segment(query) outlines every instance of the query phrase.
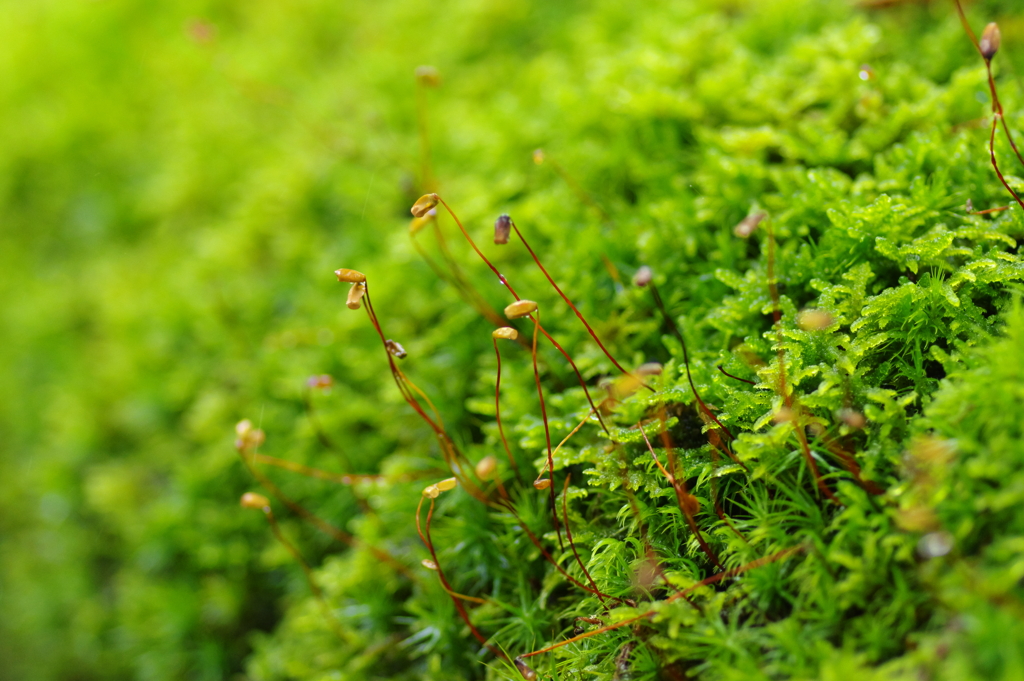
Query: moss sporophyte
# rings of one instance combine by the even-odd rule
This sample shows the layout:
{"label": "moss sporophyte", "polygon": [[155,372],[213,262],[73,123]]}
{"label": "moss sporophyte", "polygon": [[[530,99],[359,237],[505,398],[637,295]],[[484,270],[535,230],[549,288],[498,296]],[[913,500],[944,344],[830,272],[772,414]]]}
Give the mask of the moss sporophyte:
{"label": "moss sporophyte", "polygon": [[[467,448],[463,434],[448,430],[439,410],[398,361],[418,361],[388,335],[371,296],[376,278],[344,267],[335,274],[349,285],[347,308],[364,308],[400,397],[431,433],[446,470],[426,481],[416,501],[414,527],[427,553],[415,572],[411,554],[364,546],[418,589],[440,588],[467,632],[495,659],[494,674],[546,679],[593,664],[623,680],[638,666],[679,679],[685,671],[725,679],[724,665],[711,665],[711,639],[769,640],[789,621],[798,631],[821,612],[836,612],[827,640],[841,643],[845,621],[867,664],[881,664],[911,650],[910,637],[944,607],[928,596],[932,578],[917,572],[915,560],[955,555],[957,546],[922,499],[907,507],[906,499],[939,484],[928,446],[918,443],[901,464],[900,447],[937,380],[928,371],[957,364],[951,355],[989,333],[985,311],[1023,274],[1014,241],[998,230],[1012,228],[1018,212],[995,208],[961,214],[920,209],[880,192],[866,205],[775,205],[739,213],[715,238],[718,251],[742,254],[757,248],[745,273],[721,268],[713,276],[735,293],[704,307],[704,321],[687,312],[694,285],[641,262],[628,289],[617,283],[639,313],[617,322],[660,340],[637,353],[615,322],[592,323],[553,277],[509,213],[494,221],[494,244],[512,250],[513,234],[540,275],[526,277],[532,299],[523,298],[495,263],[516,262],[509,254],[487,256],[435,185],[422,111],[423,184],[432,190],[413,204],[410,238],[429,268],[492,328],[494,378],[480,378],[493,393],[493,431],[476,404],[473,427],[491,436]],[[264,435],[244,421],[238,429],[238,453],[257,481],[292,512],[351,547],[363,542],[324,521],[284,495],[257,467],[260,462],[347,485],[360,479],[351,470],[342,477],[258,454]],[[1024,204],[997,162],[994,133],[999,128],[1023,165],[991,72],[1002,37],[993,23],[976,39],[957,1],[964,28],[984,61],[991,100],[990,163],[1000,183],[1023,210]],[[493,566],[467,567],[448,542],[458,541],[472,502],[490,517]],[[467,245],[511,300],[500,314],[469,263],[460,261],[439,224],[439,211],[454,223]],[[241,505],[263,511],[275,535],[303,567],[311,590],[322,604],[325,599],[300,553],[281,535],[266,497],[248,492]],[[614,219],[563,168],[538,149],[534,161],[552,164],[582,205],[613,227]],[[416,235],[431,225],[443,267],[421,247]],[[558,604],[541,628],[528,622],[537,602]],[[807,185],[819,185],[852,186],[849,178],[812,176]],[[437,86],[437,72],[417,71],[419,88]],[[804,224],[814,215],[829,222],[812,238]],[[967,224],[953,229],[934,221],[941,215]],[[571,486],[586,474],[596,492]],[[561,382],[562,360],[578,387]],[[526,660],[555,652],[551,666]],[[883,620],[893,636],[872,639]],[[933,321],[948,318],[947,339]],[[922,197],[930,189],[914,184],[908,191]],[[770,664],[750,653],[751,668]],[[775,183],[797,182],[778,170]],[[720,347],[708,349],[711,328]],[[567,332],[573,315],[581,327]]]}

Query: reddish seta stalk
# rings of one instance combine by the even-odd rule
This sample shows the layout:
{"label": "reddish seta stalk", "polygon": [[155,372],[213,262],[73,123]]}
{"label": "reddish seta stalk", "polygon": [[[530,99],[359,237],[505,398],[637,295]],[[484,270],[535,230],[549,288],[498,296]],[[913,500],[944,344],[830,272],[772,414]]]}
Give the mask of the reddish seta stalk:
{"label": "reddish seta stalk", "polygon": [[[432,201],[441,203],[452,217],[456,223],[464,237],[478,256],[496,276],[501,284],[506,287],[516,301],[522,300],[512,286],[493,264],[480,250],[450,206],[436,193],[420,199],[428,198]],[[560,352],[570,365],[574,372],[580,385],[583,389],[587,400],[596,415],[603,430],[609,432],[603,420],[599,411],[593,401],[585,381],[576,364],[567,351],[538,323],[539,332]]]}
{"label": "reddish seta stalk", "polygon": [[998,166],[994,148],[995,134],[1000,122],[1005,135],[1019,162],[1024,166],[1024,159],[1006,122],[1002,105],[999,99],[991,65],[992,60],[1000,47],[1001,37],[997,24],[991,23],[987,25],[979,41],[968,22],[960,1],[954,1],[961,23],[973,45],[985,62],[991,98],[993,118],[990,133],[989,143],[990,161],[1000,181],[1024,211],[1024,202],[1018,194],[1009,184]]}

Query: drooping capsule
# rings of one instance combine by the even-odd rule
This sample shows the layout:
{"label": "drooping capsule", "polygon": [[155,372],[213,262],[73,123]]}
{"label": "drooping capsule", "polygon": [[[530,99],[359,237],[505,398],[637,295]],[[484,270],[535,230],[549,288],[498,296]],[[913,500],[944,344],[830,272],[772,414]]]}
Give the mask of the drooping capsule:
{"label": "drooping capsule", "polygon": [[514,659],[514,664],[524,679],[526,681],[535,681],[538,677],[537,672],[528,666],[522,659],[518,657]]}
{"label": "drooping capsule", "polygon": [[653,280],[653,272],[651,268],[647,266],[643,266],[638,269],[633,278],[633,285],[640,287],[645,287]]}
{"label": "drooping capsule", "polygon": [[391,355],[399,359],[403,359],[407,356],[407,352],[401,344],[391,339],[387,339],[385,342],[385,347]]}
{"label": "drooping capsule", "polygon": [[436,193],[432,193],[421,196],[411,208],[411,212],[414,217],[419,218],[423,217],[439,203],[439,197]]}
{"label": "drooping capsule", "polygon": [[448,491],[454,489],[457,485],[457,480],[454,476],[443,480],[435,484],[439,491]]}
{"label": "drooping capsule", "polygon": [[437,485],[430,485],[423,489],[422,495],[432,499],[439,497],[440,491]]}
{"label": "drooping capsule", "polygon": [[415,70],[415,76],[418,82],[429,87],[439,87],[441,80],[437,68],[429,65],[420,65]]}
{"label": "drooping capsule", "polygon": [[640,376],[650,376],[662,374],[663,370],[662,364],[655,362],[647,362],[636,369],[636,374]]}
{"label": "drooping capsule", "polygon": [[349,309],[354,310],[361,308],[361,300],[366,292],[366,288],[365,283],[358,282],[353,284],[348,293],[346,304]]}
{"label": "drooping capsule", "polygon": [[506,214],[501,214],[496,220],[494,224],[494,243],[499,245],[508,243],[511,231],[511,220],[510,216]]}
{"label": "drooping capsule", "polygon": [[343,268],[334,271],[339,282],[352,283],[364,283],[366,280],[366,275],[356,270]]}
{"label": "drooping capsule", "polygon": [[523,299],[515,302],[507,306],[504,310],[505,316],[509,319],[516,319],[528,316],[538,309],[538,304],[533,301]]}
{"label": "drooping capsule", "polygon": [[263,510],[269,507],[270,503],[268,498],[260,494],[252,492],[246,492],[241,496],[240,505],[244,508],[258,510]]}
{"label": "drooping capsule", "polygon": [[551,480],[547,478],[543,478],[534,481],[533,486],[538,490],[542,491],[548,489],[551,485]]}
{"label": "drooping capsule", "polygon": [[260,446],[265,440],[265,433],[260,429],[254,428],[252,423],[249,419],[244,419],[237,424],[235,429],[237,437],[235,444],[236,449],[243,450]]}
{"label": "drooping capsule", "polygon": [[420,562],[424,567],[430,570],[437,571],[438,567],[436,563],[429,559],[424,559]]}
{"label": "drooping capsule", "polygon": [[497,339],[501,339],[516,340],[518,337],[518,331],[512,327],[501,327],[492,331],[492,338]]}
{"label": "drooping capsule", "polygon": [[867,421],[865,417],[862,413],[850,408],[843,408],[838,411],[837,416],[848,426],[857,430],[862,429],[867,425]]}
{"label": "drooping capsule", "polygon": [[736,225],[733,230],[734,235],[741,238],[749,238],[757,228],[760,223],[767,217],[767,213],[763,212],[757,212],[747,216]]}
{"label": "drooping capsule", "polygon": [[979,48],[986,61],[991,61],[999,49],[1001,42],[1001,34],[998,25],[993,22],[987,25],[984,30],[979,41]]}
{"label": "drooping capsule", "polygon": [[773,415],[772,418],[773,422],[777,424],[786,423],[793,421],[795,417],[794,411],[790,408],[782,405]]}
{"label": "drooping capsule", "polygon": [[475,468],[476,476],[482,480],[490,480],[493,476],[496,470],[497,464],[496,458],[492,455],[487,455],[478,462]]}

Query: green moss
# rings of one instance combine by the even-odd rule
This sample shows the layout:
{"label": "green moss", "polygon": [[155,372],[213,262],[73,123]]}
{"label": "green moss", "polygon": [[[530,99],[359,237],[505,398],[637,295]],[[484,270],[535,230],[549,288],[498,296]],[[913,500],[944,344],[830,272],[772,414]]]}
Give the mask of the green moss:
{"label": "green moss", "polygon": [[[553,531],[547,497],[528,483],[546,463],[545,435],[528,351],[503,344],[501,414],[524,477],[503,473],[521,520],[460,490],[441,495],[431,531],[440,562],[455,591],[487,601],[468,605],[475,626],[512,657],[570,638],[580,616],[609,625],[649,612],[653,616],[528,659],[550,678],[846,679],[1016,678],[1022,673],[1019,380],[1024,314],[1013,299],[1023,277],[1021,211],[968,215],[1010,201],[988,164],[985,72],[950,7],[909,5],[875,12],[810,1],[651,3],[641,12],[620,3],[303,4],[290,7],[212,2],[146,12],[131,2],[19,7],[0,34],[0,62],[19,75],[0,86],[0,221],[1,292],[0,357],[0,528],[0,653],[14,678],[519,679],[519,672],[478,645],[432,571],[412,520],[423,486],[447,475],[436,438],[394,389],[377,336],[362,312],[349,312],[329,272],[342,265],[367,272],[384,331],[410,351],[401,368],[434,400],[451,436],[473,463],[490,454],[505,462],[495,420],[492,327],[424,262],[406,235],[408,208],[423,190],[413,67],[435,63],[443,85],[427,92],[432,169],[441,193],[520,295],[539,301],[544,324],[575,359],[597,400],[600,380],[618,373],[520,246],[488,243],[493,217],[509,211],[555,278],[624,367],[659,361],[664,371],[606,415],[610,436],[590,422],[554,456],[556,491],[569,474],[568,513],[576,545],[598,590],[632,603],[608,608],[557,573],[521,529],[524,522],[577,581],[587,578]],[[355,549],[332,542],[275,502],[285,536],[302,548],[344,633],[338,639],[289,553],[237,498],[257,486],[232,450],[232,424],[248,416],[268,434],[263,453],[321,469],[383,475],[348,487],[267,468],[286,494],[359,539]],[[634,426],[641,418],[663,463],[658,411],[664,406],[702,537],[725,569],[762,564],[673,600],[668,587],[639,588],[652,551],[672,588],[687,589],[717,573]],[[568,364],[542,340],[540,362],[552,439],[558,443],[590,410]],[[998,18],[1005,32],[996,72],[1011,126],[1018,130],[1021,25],[1007,2],[975,5],[974,24]],[[511,300],[443,214],[438,223],[467,279],[497,311]],[[671,324],[681,329],[698,393],[733,434],[734,463],[711,447]],[[815,484],[793,422],[776,417],[790,398],[798,401],[822,484]],[[671,321],[629,277],[649,265]],[[781,324],[773,329],[767,227],[773,231]],[[416,573],[415,581],[384,565],[369,547],[385,550]],[[745,240],[732,227],[761,210],[768,218]],[[304,392],[307,376],[332,374],[331,390]],[[998,146],[1000,163],[1017,186],[1024,171]],[[802,309],[828,312],[822,325],[799,325]],[[427,229],[416,238],[438,263],[442,256]],[[322,447],[317,424],[341,452]]]}

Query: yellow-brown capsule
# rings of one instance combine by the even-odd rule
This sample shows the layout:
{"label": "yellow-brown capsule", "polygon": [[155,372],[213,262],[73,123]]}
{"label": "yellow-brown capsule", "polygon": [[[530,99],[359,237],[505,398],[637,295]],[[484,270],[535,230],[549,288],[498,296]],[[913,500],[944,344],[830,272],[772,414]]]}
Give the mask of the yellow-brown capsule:
{"label": "yellow-brown capsule", "polygon": [[352,283],[364,283],[366,280],[366,275],[356,270],[342,268],[335,271],[335,273],[339,282]]}
{"label": "yellow-brown capsule", "polygon": [[420,563],[427,569],[436,571],[438,568],[437,564],[433,561],[429,559],[424,559]]}
{"label": "yellow-brown capsule", "polygon": [[647,362],[636,369],[636,374],[640,376],[649,376],[662,374],[663,370],[663,366],[657,362]]}
{"label": "yellow-brown capsule", "polygon": [[492,338],[497,339],[503,339],[514,340],[518,338],[518,332],[515,328],[509,327],[501,327],[492,331]]}
{"label": "yellow-brown capsule", "polygon": [[365,283],[359,282],[353,284],[349,291],[346,304],[349,309],[355,310],[361,308],[361,300],[365,294],[366,290]]}
{"label": "yellow-brown capsule", "polygon": [[439,72],[435,67],[428,65],[421,65],[415,69],[415,76],[418,82],[429,87],[438,87],[441,83]]}
{"label": "yellow-brown capsule", "polygon": [[994,22],[988,24],[983,31],[979,43],[979,48],[985,60],[990,62],[997,52],[1001,43],[1001,34],[998,25]]}
{"label": "yellow-brown capsule", "polygon": [[411,209],[411,212],[414,217],[419,218],[423,217],[439,203],[439,196],[435,193],[434,193],[424,195],[418,199]]}
{"label": "yellow-brown capsule", "polygon": [[243,508],[259,510],[263,510],[269,508],[270,503],[268,498],[260,494],[252,492],[245,492],[240,499],[240,504]]}
{"label": "yellow-brown capsule", "polygon": [[440,491],[437,485],[430,485],[423,490],[422,495],[431,498],[436,498],[440,495]]}
{"label": "yellow-brown capsule", "polygon": [[522,659],[518,657],[514,659],[514,664],[524,679],[526,681],[535,681],[538,677],[537,672],[528,666]]}
{"label": "yellow-brown capsule", "polygon": [[247,438],[253,430],[253,423],[248,419],[244,419],[236,424],[235,431],[239,438]]}
{"label": "yellow-brown capsule", "polygon": [[797,319],[797,324],[802,330],[809,331],[818,331],[823,330],[831,326],[834,322],[834,318],[828,311],[820,309],[805,309],[798,314]]}
{"label": "yellow-brown capsule", "polygon": [[237,424],[235,429],[238,437],[235,442],[236,449],[241,450],[260,446],[265,440],[265,435],[262,430],[254,428],[252,423],[249,419],[244,419]]}
{"label": "yellow-brown capsule", "polygon": [[476,476],[482,480],[489,480],[493,477],[497,467],[497,459],[492,455],[487,455],[478,462],[475,468]]}
{"label": "yellow-brown capsule", "polygon": [[838,417],[848,426],[854,429],[863,429],[867,424],[867,420],[863,414],[853,409],[847,408],[839,409]]}
{"label": "yellow-brown capsule", "polygon": [[510,216],[506,214],[501,214],[494,223],[494,243],[500,245],[508,243],[511,230],[511,220]]}
{"label": "yellow-brown capsule", "polygon": [[790,407],[782,406],[773,414],[772,419],[775,424],[787,423],[793,421],[795,417],[795,413]]}
{"label": "yellow-brown capsule", "polygon": [[538,490],[542,491],[548,489],[551,485],[551,480],[546,478],[542,478],[534,481],[533,486]]}
{"label": "yellow-brown capsule", "polygon": [[760,223],[768,216],[763,212],[758,212],[747,216],[736,225],[733,230],[735,236],[742,238],[749,238],[757,228]]}
{"label": "yellow-brown capsule", "polygon": [[439,491],[449,491],[453,489],[457,486],[457,480],[454,476],[443,480],[435,484]]}
{"label": "yellow-brown capsule", "polygon": [[538,309],[538,304],[533,301],[523,299],[515,302],[507,306],[504,310],[505,316],[509,319],[516,319],[528,316]]}

